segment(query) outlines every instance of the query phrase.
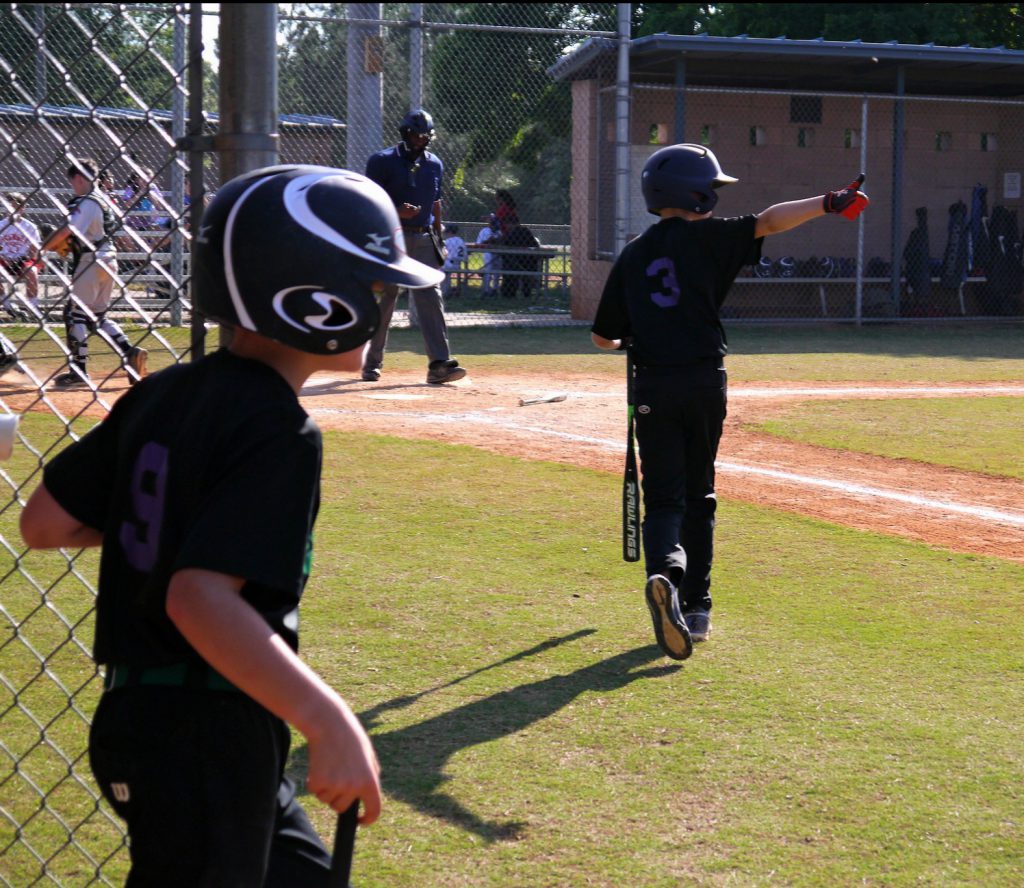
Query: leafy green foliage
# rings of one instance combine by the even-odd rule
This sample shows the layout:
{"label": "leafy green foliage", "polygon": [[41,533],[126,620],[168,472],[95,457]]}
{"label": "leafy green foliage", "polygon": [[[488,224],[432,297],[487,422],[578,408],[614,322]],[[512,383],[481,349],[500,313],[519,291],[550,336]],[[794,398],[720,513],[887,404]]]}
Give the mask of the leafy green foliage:
{"label": "leafy green foliage", "polygon": [[1024,21],[1021,4],[980,3],[976,4],[917,3],[858,4],[832,3],[728,3],[724,4],[641,4],[635,13],[636,36],[666,32],[684,35],[705,32],[713,36],[787,37],[793,39],[862,40],[866,42],[885,42],[896,40],[902,43],[956,46],[967,44],[979,47],[1003,46],[1013,49],[1024,48]]}

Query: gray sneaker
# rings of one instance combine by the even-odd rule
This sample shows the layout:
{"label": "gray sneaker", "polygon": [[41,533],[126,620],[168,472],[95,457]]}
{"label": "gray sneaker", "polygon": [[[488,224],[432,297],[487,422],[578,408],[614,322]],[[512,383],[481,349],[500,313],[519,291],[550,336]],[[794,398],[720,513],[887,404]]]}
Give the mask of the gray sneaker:
{"label": "gray sneaker", "polygon": [[684,614],[684,620],[691,637],[694,642],[702,642],[706,640],[710,634],[712,628],[709,611],[704,610],[695,610]]}
{"label": "gray sneaker", "polygon": [[680,611],[677,590],[667,578],[661,575],[653,575],[648,579],[645,589],[645,596],[652,620],[657,643],[667,657],[678,660],[683,660],[689,657],[693,650],[691,637]]}
{"label": "gray sneaker", "polygon": [[465,368],[460,367],[457,360],[451,359],[445,361],[435,361],[430,363],[426,380],[427,384],[443,384],[456,381],[465,377],[466,373]]}

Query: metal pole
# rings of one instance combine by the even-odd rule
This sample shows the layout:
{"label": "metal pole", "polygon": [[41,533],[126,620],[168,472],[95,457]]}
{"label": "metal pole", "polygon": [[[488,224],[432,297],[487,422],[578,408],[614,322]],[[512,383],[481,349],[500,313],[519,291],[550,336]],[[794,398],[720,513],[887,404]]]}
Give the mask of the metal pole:
{"label": "metal pole", "polygon": [[[175,13],[173,40],[173,64],[177,79],[172,94],[172,134],[176,142],[185,136],[185,102],[184,87],[181,79],[184,74],[186,59],[186,39],[183,12],[179,11]],[[184,247],[183,238],[179,226],[173,226],[170,245],[171,261],[170,272],[178,291],[172,294],[170,306],[170,322],[175,328],[182,325],[181,285],[184,277]],[[175,212],[181,212],[184,205],[184,185],[182,168],[176,160],[171,165],[170,202]]]}
{"label": "metal pole", "polygon": [[[861,325],[862,320],[863,296],[865,218],[863,212],[858,219],[855,311],[856,325]],[[868,100],[865,96],[862,100],[861,122],[860,167],[860,172],[867,176],[868,109]]]}
{"label": "metal pole", "polygon": [[47,92],[46,79],[45,30],[45,4],[38,4],[35,9],[37,32],[36,73],[36,100],[39,105],[44,104]]}
{"label": "metal pole", "polygon": [[901,273],[902,211],[904,156],[904,116],[905,68],[901,65],[896,70],[896,98],[893,115],[893,165],[891,207],[891,257],[892,261],[891,274],[891,293],[896,317],[901,316]]}
{"label": "metal pole", "polygon": [[676,60],[675,69],[675,89],[674,93],[675,99],[675,114],[673,136],[673,143],[678,144],[685,143],[686,92],[686,59],[682,56]]}
{"label": "metal pole", "polygon": [[[346,165],[351,170],[362,172],[370,155],[381,149],[383,137],[383,50],[382,29],[378,23],[382,17],[383,3],[349,3],[348,8],[349,19],[370,20],[370,24],[349,24],[346,59],[347,76]],[[400,115],[407,109],[400,109]]]}
{"label": "metal pole", "polygon": [[618,64],[616,90],[616,157],[614,247],[617,256],[626,244],[628,234],[630,197],[629,187],[630,169],[630,79],[629,60],[630,38],[630,4],[617,4],[618,18]]}
{"label": "metal pole", "polygon": [[423,96],[424,41],[423,26],[423,3],[415,3],[410,5],[410,20],[413,24],[410,39],[410,108],[422,108],[424,103]]}
{"label": "metal pole", "polygon": [[220,5],[220,122],[215,144],[220,156],[222,183],[251,170],[277,164],[279,153],[277,86],[277,4],[240,3]]}
{"label": "metal pole", "polygon": [[[188,73],[189,95],[189,136],[198,143],[203,137],[204,106],[203,97],[203,68],[202,3],[190,3],[189,8],[189,44]],[[189,228],[193,236],[200,231],[205,193],[203,174],[203,152],[198,144],[193,144],[188,153],[189,165],[190,189]],[[193,307],[190,326],[190,358],[194,361],[204,356],[205,350],[205,326],[204,319],[194,306],[194,294],[190,290],[189,294]]]}

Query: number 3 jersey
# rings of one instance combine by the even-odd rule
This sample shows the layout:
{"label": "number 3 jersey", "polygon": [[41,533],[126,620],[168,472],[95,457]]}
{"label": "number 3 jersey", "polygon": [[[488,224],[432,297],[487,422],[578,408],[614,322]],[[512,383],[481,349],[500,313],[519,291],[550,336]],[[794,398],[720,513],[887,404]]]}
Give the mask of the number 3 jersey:
{"label": "number 3 jersey", "polygon": [[763,239],[755,238],[756,215],[733,218],[709,218],[694,222],[674,217],[663,219],[626,245],[614,264],[605,285],[591,331],[609,340],[633,336],[632,353],[638,367],[685,367],[721,357],[727,353],[726,336],[718,312],[742,266],[759,261]]}
{"label": "number 3 jersey", "polygon": [[199,658],[166,615],[166,593],[173,573],[186,568],[205,569],[245,579],[241,594],[295,650],[297,643],[299,601],[310,569],[312,529],[318,509],[322,448],[320,432],[283,378],[266,365],[222,350],[193,363],[173,366],[150,376],[122,396],[105,419],[47,464],[44,474],[45,487],[69,515],[103,532],[94,656],[97,662],[147,667],[183,662]]}

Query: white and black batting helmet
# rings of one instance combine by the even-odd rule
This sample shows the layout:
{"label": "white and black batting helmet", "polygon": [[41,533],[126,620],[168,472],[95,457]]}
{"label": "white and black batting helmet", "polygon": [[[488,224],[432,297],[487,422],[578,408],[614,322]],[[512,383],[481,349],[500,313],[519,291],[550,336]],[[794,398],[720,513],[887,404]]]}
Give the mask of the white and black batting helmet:
{"label": "white and black batting helmet", "polygon": [[680,208],[703,214],[711,211],[717,202],[716,189],[723,185],[738,182],[737,178],[724,174],[714,153],[702,145],[683,143],[659,149],[646,161],[641,178],[641,187],[648,211],[656,215],[664,208]]}
{"label": "white and black batting helmet", "polygon": [[222,186],[204,212],[194,245],[192,281],[195,305],[205,317],[251,330],[295,349],[314,354],[333,354],[352,350],[370,339],[380,325],[380,311],[372,285],[377,281],[413,288],[438,285],[444,273],[408,257],[396,209],[383,188],[364,176],[347,170],[316,166],[292,165],[265,168],[241,175]]}

